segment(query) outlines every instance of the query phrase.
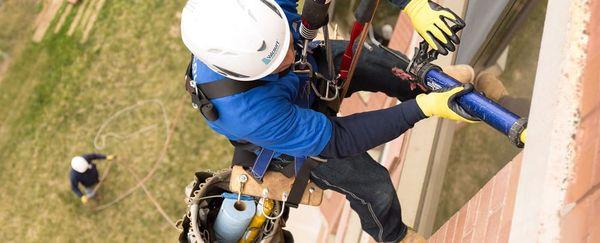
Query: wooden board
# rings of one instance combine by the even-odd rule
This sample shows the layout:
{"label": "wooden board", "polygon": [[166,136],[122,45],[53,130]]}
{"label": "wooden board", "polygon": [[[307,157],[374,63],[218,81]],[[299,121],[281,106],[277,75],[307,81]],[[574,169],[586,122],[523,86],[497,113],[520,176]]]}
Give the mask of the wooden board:
{"label": "wooden board", "polygon": [[[284,192],[289,195],[290,190],[295,177],[289,178],[282,174],[281,173],[268,171],[265,175],[262,183],[259,183],[251,177],[251,176],[242,166],[233,166],[230,181],[230,190],[235,193],[239,193],[240,187],[240,176],[244,175],[248,178],[246,183],[244,185],[242,194],[258,197],[263,197],[263,193],[264,189],[268,189],[268,198],[274,200],[281,201]],[[323,190],[310,181],[306,188],[300,204],[316,206],[320,206],[323,196]]]}

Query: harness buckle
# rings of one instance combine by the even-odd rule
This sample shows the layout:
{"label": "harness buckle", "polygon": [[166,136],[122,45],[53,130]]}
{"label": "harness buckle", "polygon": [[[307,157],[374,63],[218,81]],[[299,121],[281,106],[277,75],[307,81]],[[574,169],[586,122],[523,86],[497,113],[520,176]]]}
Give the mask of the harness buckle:
{"label": "harness buckle", "polygon": [[326,79],[324,76],[319,73],[315,73],[315,76],[319,79],[324,81],[325,83],[325,92],[326,93],[322,94],[311,80],[311,83],[310,81],[311,87],[315,93],[316,96],[325,101],[332,101],[338,98],[340,86],[337,85],[337,78],[333,80]]}
{"label": "harness buckle", "polygon": [[[199,95],[198,88],[195,82],[196,81],[190,80],[189,79],[188,84],[189,86],[193,88],[194,92],[190,95],[198,97],[197,96]],[[200,110],[199,108],[199,104],[196,103],[194,98],[192,98],[192,107],[195,109]]]}
{"label": "harness buckle", "polygon": [[309,79],[311,79],[313,76],[313,68],[311,64],[307,61],[302,59],[300,60],[295,62],[292,66],[292,72],[296,73],[297,74],[307,74]]}

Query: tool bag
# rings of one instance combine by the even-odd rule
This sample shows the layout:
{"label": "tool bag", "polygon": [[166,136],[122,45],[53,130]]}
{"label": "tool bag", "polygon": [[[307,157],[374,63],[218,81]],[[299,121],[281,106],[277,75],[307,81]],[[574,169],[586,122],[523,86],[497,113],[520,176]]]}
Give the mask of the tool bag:
{"label": "tool bag", "polygon": [[[222,205],[223,199],[220,194],[230,192],[229,185],[229,181],[231,174],[231,168],[217,172],[203,171],[195,172],[195,180],[186,187],[186,197],[187,211],[180,220],[177,221],[177,227],[182,230],[178,239],[180,243],[207,243],[216,242],[216,235],[213,226],[216,218]],[[282,243],[294,242],[291,234],[283,229],[285,225],[286,216],[279,217],[262,226],[260,233],[253,242],[262,243],[272,243],[277,242]],[[282,203],[275,203],[271,214],[278,214],[284,210]]]}
{"label": "tool bag", "polygon": [[[275,156],[275,152],[244,141],[230,141],[235,148],[232,162],[233,166],[230,184],[231,191],[236,193],[285,202],[288,206],[296,207],[300,204],[319,206],[321,202],[323,193],[322,189],[310,182],[310,170],[320,163],[315,158],[295,157],[284,155]],[[198,110],[208,121],[214,121],[218,119],[218,112],[210,100],[245,92],[267,83],[261,80],[240,82],[227,78],[204,84],[198,84],[193,80],[192,67],[194,60],[193,55],[186,69],[185,82],[186,91],[190,93],[193,107]]]}

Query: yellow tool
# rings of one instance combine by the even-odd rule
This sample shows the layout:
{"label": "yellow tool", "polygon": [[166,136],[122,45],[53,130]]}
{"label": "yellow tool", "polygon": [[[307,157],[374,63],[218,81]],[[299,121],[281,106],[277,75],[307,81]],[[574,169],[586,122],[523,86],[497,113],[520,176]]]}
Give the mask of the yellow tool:
{"label": "yellow tool", "polygon": [[274,206],[274,201],[270,199],[262,198],[259,201],[257,209],[255,215],[252,219],[246,231],[242,237],[237,243],[252,243],[257,237],[261,231],[262,227],[266,221],[265,215],[269,215],[272,211]]}

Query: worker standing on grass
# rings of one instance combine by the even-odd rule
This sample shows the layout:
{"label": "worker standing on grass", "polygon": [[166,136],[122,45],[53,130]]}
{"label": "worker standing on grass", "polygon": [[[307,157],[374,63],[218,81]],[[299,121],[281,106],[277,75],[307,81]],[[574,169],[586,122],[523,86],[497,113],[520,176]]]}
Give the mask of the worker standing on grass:
{"label": "worker standing on grass", "polygon": [[[95,187],[99,182],[99,173],[96,166],[93,162],[95,160],[112,160],[116,157],[113,155],[105,155],[101,154],[91,153],[73,157],[71,161],[71,169],[69,174],[71,189],[80,199],[83,204],[87,204],[87,202],[95,196]],[[85,196],[79,188],[79,184],[83,185],[85,193]]]}
{"label": "worker standing on grass", "polygon": [[[250,81],[261,80],[261,84],[246,91],[223,97],[209,99],[218,112],[218,117],[204,114],[211,128],[235,142],[255,145],[253,152],[261,148],[277,151],[273,160],[286,161],[291,157],[310,156],[324,162],[311,170],[310,179],[321,188],[333,190],[345,195],[351,206],[361,219],[362,229],[379,242],[419,242],[424,239],[407,227],[402,221],[400,204],[387,169],[367,155],[368,150],[395,139],[421,120],[433,116],[463,121],[467,121],[451,108],[450,104],[466,90],[461,86],[448,91],[425,94],[423,90],[413,88],[410,84],[395,77],[391,71],[396,64],[394,58],[379,48],[361,54],[347,97],[357,91],[378,91],[399,99],[401,103],[393,107],[341,117],[313,110],[319,102],[308,84],[308,80],[290,69],[301,53],[294,51],[301,47],[302,40],[298,30],[301,22],[296,0],[189,0],[182,14],[181,30],[183,42],[195,56],[192,65],[193,79],[197,85],[222,82],[244,83]],[[462,23],[461,19],[448,9],[426,0],[394,1],[411,19],[415,28],[433,48],[443,53],[454,50],[459,41],[455,31],[447,22]],[[317,47],[308,56],[308,62],[319,71],[328,71],[322,68],[325,58],[322,50]],[[330,45],[337,71],[346,42],[340,41]],[[473,79],[473,72],[469,67],[455,67],[449,73],[459,79]]]}

